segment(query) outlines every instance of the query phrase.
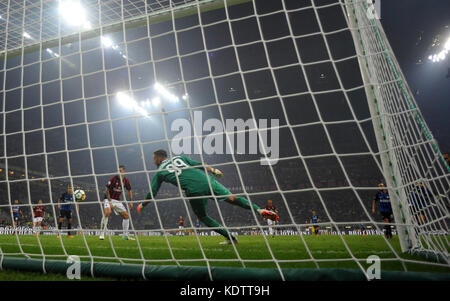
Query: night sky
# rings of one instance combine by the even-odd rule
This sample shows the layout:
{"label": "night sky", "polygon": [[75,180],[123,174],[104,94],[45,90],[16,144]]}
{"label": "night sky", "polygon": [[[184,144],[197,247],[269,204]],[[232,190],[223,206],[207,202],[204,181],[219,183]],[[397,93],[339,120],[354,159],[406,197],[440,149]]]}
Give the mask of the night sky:
{"label": "night sky", "polygon": [[[450,36],[450,1],[434,0],[423,1],[419,0],[401,0],[391,1],[381,0],[381,7],[382,11],[381,22],[388,38],[412,91],[416,93],[415,98],[427,123],[438,142],[442,152],[450,152],[450,71],[450,56],[444,61],[432,64],[428,59],[433,39],[440,34],[444,43]],[[423,64],[416,64],[422,59]],[[439,49],[431,53],[439,52]]]}

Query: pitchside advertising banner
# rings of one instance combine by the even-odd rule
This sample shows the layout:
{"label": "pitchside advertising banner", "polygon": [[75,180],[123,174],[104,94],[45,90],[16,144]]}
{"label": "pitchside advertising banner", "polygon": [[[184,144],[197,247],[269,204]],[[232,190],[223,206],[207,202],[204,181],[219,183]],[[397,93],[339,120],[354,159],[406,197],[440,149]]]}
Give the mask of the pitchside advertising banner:
{"label": "pitchside advertising banner", "polygon": [[[383,232],[372,230],[356,230],[348,229],[339,232],[333,231],[320,230],[319,235],[383,235]],[[7,226],[8,227],[0,227],[0,235],[32,235],[36,233],[36,230],[31,227],[19,227],[15,228]],[[186,235],[184,236],[196,235],[192,232],[186,230],[180,233],[178,230],[162,232],[164,231],[146,231],[139,230],[137,233],[138,236],[161,236],[165,235],[170,236]],[[283,230],[276,230],[275,235],[288,236],[307,235],[311,235],[311,232],[307,231]],[[230,232],[234,235],[257,236],[262,234],[260,230],[254,229],[244,230]],[[79,229],[72,229],[79,235],[94,236],[100,235],[100,231],[96,230],[86,229],[81,230]],[[40,231],[40,235],[59,235],[57,228],[49,227],[48,229]],[[206,230],[197,230],[198,236],[221,236],[217,232]],[[122,230],[117,230],[115,231],[107,231],[107,235],[122,235]],[[264,231],[265,236],[270,236],[269,231]],[[395,229],[392,231],[395,236],[397,234]],[[66,235],[63,231],[62,235]]]}

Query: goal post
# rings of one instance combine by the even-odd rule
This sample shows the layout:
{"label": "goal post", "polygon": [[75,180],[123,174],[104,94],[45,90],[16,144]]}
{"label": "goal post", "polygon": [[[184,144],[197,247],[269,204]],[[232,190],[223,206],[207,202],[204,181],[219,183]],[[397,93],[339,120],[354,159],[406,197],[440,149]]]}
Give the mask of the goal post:
{"label": "goal post", "polygon": [[[430,154],[428,159],[429,169],[435,163],[439,172],[448,179],[450,168],[448,164],[444,159],[416,104],[412,93],[400,68],[379,20],[370,11],[373,7],[371,2],[347,0],[345,2],[349,17],[349,23],[352,28],[353,39],[359,56],[359,63],[366,87],[365,87],[369,108],[371,112],[372,120],[385,176],[391,191],[390,195],[393,206],[393,212],[398,225],[400,242],[403,252],[411,252],[418,249],[423,249],[423,245],[414,228],[414,222],[408,202],[410,190],[405,182],[412,181],[399,171],[403,166],[398,162],[404,160],[404,154],[395,150],[396,146],[393,142],[394,137],[407,134],[400,132],[395,132],[390,121],[390,114],[394,113],[385,102],[392,101],[405,101],[405,107],[411,110],[411,114],[414,118],[412,122],[416,123],[417,141],[428,145]],[[380,68],[387,68],[394,76],[395,84],[399,94],[397,100],[387,99],[382,95],[381,86],[383,78],[379,71],[381,63],[374,58],[381,54],[385,65]],[[432,181],[431,185],[436,185],[442,194],[448,192],[448,188]],[[422,177],[426,178],[427,174],[417,174],[414,180],[420,181]],[[404,139],[401,137],[395,137],[396,141]],[[400,113],[400,108],[394,108]],[[376,45],[370,44],[375,41]],[[447,251],[443,250],[445,255]]]}
{"label": "goal post", "polygon": [[[358,29],[358,20],[357,11],[361,14],[361,11],[365,12],[367,18],[368,10],[368,6],[361,3],[345,0],[349,20],[349,24],[352,29],[353,40],[358,54],[358,60],[364,82],[366,83],[365,88],[369,110],[372,117],[372,122],[379,152],[383,168],[384,175],[389,175],[385,177],[393,206],[393,213],[396,221],[402,221],[405,225],[397,224],[398,233],[402,251],[406,252],[413,247],[417,247],[418,243],[416,238],[413,234],[414,230],[409,225],[409,231],[407,224],[412,225],[412,222],[409,213],[401,209],[408,208],[407,204],[401,204],[401,200],[407,200],[406,193],[397,187],[402,186],[401,179],[398,175],[397,169],[398,167],[391,158],[391,154],[389,151],[390,146],[388,144],[389,140],[385,140],[386,133],[383,129],[383,120],[380,106],[378,104],[378,100],[383,100],[383,98],[376,98],[374,85],[369,84],[372,82],[368,74],[374,74],[368,70],[370,69],[367,56],[371,56],[370,50],[366,51],[364,44],[361,30]],[[355,6],[361,5],[359,11]],[[360,14],[358,18],[363,19]]]}
{"label": "goal post", "polygon": [[[36,1],[10,0],[0,3],[0,187],[0,268],[65,273],[71,263],[67,260],[72,254],[81,259],[82,275],[164,279],[228,280],[232,279],[297,280],[373,280],[367,269],[373,254],[381,261],[383,279],[449,279],[450,169],[419,110],[379,20],[370,15],[368,0],[48,0]],[[209,193],[191,193],[181,175],[194,168],[205,171]],[[86,191],[86,200],[72,203],[71,223],[61,212],[60,197],[69,187]],[[380,203],[373,201],[381,183],[385,184],[392,207],[393,218],[380,214]],[[279,215],[279,222],[269,222],[260,211],[273,203]],[[117,175],[119,180],[109,191],[120,192],[117,202],[108,199],[106,186]],[[46,210],[41,229],[35,218],[39,199]],[[152,156],[159,148],[168,152],[167,166]],[[175,175],[175,186],[166,177],[156,178],[160,171]],[[214,179],[215,172],[208,167],[223,171],[223,177]],[[138,214],[136,207],[144,201],[148,205]],[[111,214],[107,219],[105,208],[112,205]],[[132,194],[128,192],[125,177],[130,181]],[[125,173],[117,172],[124,165]]]}

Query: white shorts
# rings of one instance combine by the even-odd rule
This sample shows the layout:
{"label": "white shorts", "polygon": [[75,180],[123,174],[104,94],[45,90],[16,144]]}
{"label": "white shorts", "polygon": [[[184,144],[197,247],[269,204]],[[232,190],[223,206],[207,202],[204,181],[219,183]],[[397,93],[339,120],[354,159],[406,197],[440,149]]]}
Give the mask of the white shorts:
{"label": "white shorts", "polygon": [[184,229],[184,227],[183,226],[179,226],[179,229]]}
{"label": "white shorts", "polygon": [[[123,203],[114,199],[111,199],[111,201],[113,208],[113,210],[117,216],[119,214],[122,212],[126,212],[126,209],[125,206],[122,204]],[[104,208],[111,208],[110,200],[106,199],[104,201]]]}
{"label": "white shorts", "polygon": [[266,220],[268,225],[271,226],[272,226],[274,222],[272,222],[274,221],[268,218]]}
{"label": "white shorts", "polygon": [[33,218],[33,222],[35,223],[44,221],[43,220],[43,218],[41,217],[37,217]]}

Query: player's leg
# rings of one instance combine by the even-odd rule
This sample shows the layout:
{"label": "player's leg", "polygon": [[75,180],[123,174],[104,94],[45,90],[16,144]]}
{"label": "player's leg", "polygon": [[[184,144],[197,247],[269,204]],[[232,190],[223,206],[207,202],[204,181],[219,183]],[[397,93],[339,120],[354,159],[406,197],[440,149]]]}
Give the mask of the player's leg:
{"label": "player's leg", "polygon": [[274,237],[273,222],[271,219],[266,219],[267,223],[269,227],[268,230],[269,228],[269,235],[273,237]]}
{"label": "player's leg", "polygon": [[183,226],[179,226],[179,230],[177,234],[177,235],[181,236],[185,235],[183,233],[183,229],[184,227]]}
{"label": "player's leg", "polygon": [[64,211],[62,210],[60,210],[60,215],[58,223],[58,228],[59,232],[57,236],[59,239],[61,232],[62,228],[62,224],[64,221]]}
{"label": "player's leg", "polygon": [[276,220],[278,219],[278,215],[274,212],[266,209],[262,209],[257,205],[253,203],[251,204],[246,198],[242,197],[237,197],[231,194],[231,192],[219,183],[214,181],[211,184],[214,194],[219,197],[219,200],[223,200],[230,204],[238,206],[242,208],[250,210],[252,208],[263,217]]}
{"label": "player's leg", "polygon": [[[384,233],[386,238],[391,238],[389,237],[390,229],[391,231],[390,225],[385,225],[384,228]],[[382,213],[383,220],[385,223],[389,223],[389,217],[388,213]]]}
{"label": "player's leg", "polygon": [[38,235],[40,235],[42,228],[42,222],[43,218],[40,218],[40,221],[38,223]]}
{"label": "player's leg", "polygon": [[36,237],[37,235],[36,229],[37,225],[36,218],[33,218],[32,227],[33,233]]}
{"label": "player's leg", "polygon": [[[219,223],[212,218],[208,216],[206,212],[207,204],[208,199],[191,199],[193,200],[189,200],[191,206],[194,212],[200,221],[204,224],[209,227],[222,227]],[[229,234],[229,233],[226,229],[222,228],[212,230],[220,234],[226,238],[229,242],[232,238],[235,242],[237,242],[236,238]]]}
{"label": "player's leg", "polygon": [[113,205],[113,209],[116,213],[121,215],[123,219],[122,223],[122,227],[123,231],[122,238],[124,240],[134,240],[134,238],[130,237],[129,237],[128,233],[130,221],[129,219],[129,215],[124,205],[120,202],[116,200],[112,200]]}
{"label": "player's leg", "polygon": [[122,211],[120,214],[123,218],[122,224],[123,232],[122,238],[125,240],[129,240],[128,239],[134,240],[132,238],[128,236],[129,224],[130,224],[129,215],[126,211]]}
{"label": "player's leg", "polygon": [[37,219],[36,217],[36,223],[34,223],[34,227],[37,229],[35,229],[36,231],[36,236],[39,236],[40,235],[41,227],[42,217],[38,217]]}
{"label": "player's leg", "polygon": [[103,209],[103,216],[101,221],[100,230],[100,234],[99,238],[100,240],[104,240],[105,233],[107,226],[109,217],[111,213],[111,207],[108,199],[106,199],[104,200]]}
{"label": "player's leg", "polygon": [[70,230],[71,230],[72,226],[72,222],[71,211],[67,211],[67,216],[66,214],[68,223],[67,230],[68,228],[68,234],[67,238],[73,238],[73,237]]}
{"label": "player's leg", "polygon": [[[389,238],[389,233],[388,235],[389,231],[388,233],[390,227],[389,225],[385,225],[384,227],[385,237],[388,238]],[[387,223],[389,222],[388,219],[384,219],[384,222]]]}
{"label": "player's leg", "polygon": [[[392,238],[392,230],[391,225],[387,225],[386,229],[387,229],[386,233],[388,238]],[[386,219],[387,224],[392,222],[392,213],[389,213]]]}

